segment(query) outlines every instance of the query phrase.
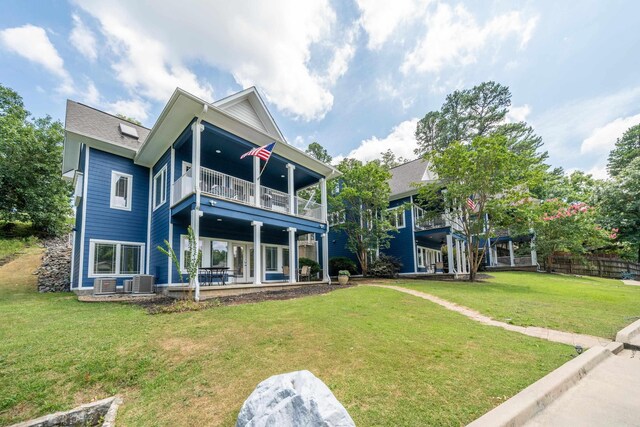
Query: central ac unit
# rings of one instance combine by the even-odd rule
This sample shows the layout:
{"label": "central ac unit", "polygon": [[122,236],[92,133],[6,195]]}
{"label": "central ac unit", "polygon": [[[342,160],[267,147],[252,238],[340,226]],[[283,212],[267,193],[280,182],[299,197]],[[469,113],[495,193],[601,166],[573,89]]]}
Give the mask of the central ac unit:
{"label": "central ac unit", "polygon": [[101,294],[116,293],[116,278],[94,278],[94,285],[93,294]]}
{"label": "central ac unit", "polygon": [[154,280],[154,276],[150,275],[137,275],[133,277],[132,290],[133,293],[153,293]]}

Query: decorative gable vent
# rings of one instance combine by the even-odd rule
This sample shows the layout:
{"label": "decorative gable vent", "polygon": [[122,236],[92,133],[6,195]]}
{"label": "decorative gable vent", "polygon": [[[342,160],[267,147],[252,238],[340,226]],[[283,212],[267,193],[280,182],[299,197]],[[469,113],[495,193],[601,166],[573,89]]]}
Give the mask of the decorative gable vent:
{"label": "decorative gable vent", "polygon": [[122,123],[119,124],[121,134],[127,136],[137,139],[139,138],[137,130],[133,127]]}

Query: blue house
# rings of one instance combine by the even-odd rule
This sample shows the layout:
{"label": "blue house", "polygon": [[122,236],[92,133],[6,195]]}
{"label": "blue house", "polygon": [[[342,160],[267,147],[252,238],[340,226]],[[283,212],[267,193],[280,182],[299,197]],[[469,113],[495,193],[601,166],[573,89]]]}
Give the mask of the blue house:
{"label": "blue house", "polygon": [[[417,198],[418,191],[415,184],[434,182],[437,178],[430,170],[425,160],[417,159],[391,169],[389,208],[392,212],[391,221],[397,228],[398,232],[393,234],[388,248],[376,248],[376,254],[383,253],[398,258],[403,264],[400,274],[469,274],[469,265],[467,260],[468,248],[465,238],[459,226],[447,212],[439,212],[437,216],[429,215],[430,207],[421,206]],[[518,241],[514,241],[507,233],[492,240],[490,249],[485,260],[487,267],[507,267],[536,265],[535,250],[531,251],[530,257],[516,257]],[[356,257],[345,248],[346,236],[342,231],[331,230],[329,234],[329,257],[345,256],[357,263]],[[339,212],[329,214],[329,224],[333,226],[344,220],[344,216]]]}
{"label": "blue house", "polygon": [[[309,235],[320,236],[322,250],[318,251],[318,260],[322,267],[321,281],[328,282],[328,238],[326,180],[339,175],[337,170],[312,158],[287,143],[255,88],[250,88],[210,104],[177,88],[152,128],[147,128],[74,101],[67,102],[63,164],[63,175],[74,182],[76,212],[73,245],[71,288],[77,292],[92,291],[96,279],[115,278],[119,286],[136,275],[152,275],[159,290],[181,289],[185,280],[184,261],[188,254],[187,227],[193,227],[202,252],[202,268],[216,267],[225,272],[216,279],[240,288],[295,284],[298,280],[298,241]],[[267,165],[257,157],[240,158],[243,153],[275,141],[275,148]],[[156,248],[167,240],[179,256],[181,271]],[[299,191],[314,187],[321,196],[321,203],[299,197]]]}

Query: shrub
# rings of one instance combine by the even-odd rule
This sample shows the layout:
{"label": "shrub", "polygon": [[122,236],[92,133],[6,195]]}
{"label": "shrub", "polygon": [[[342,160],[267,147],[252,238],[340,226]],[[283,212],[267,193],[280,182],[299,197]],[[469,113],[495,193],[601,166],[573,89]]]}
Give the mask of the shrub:
{"label": "shrub", "polygon": [[369,266],[369,275],[373,277],[388,278],[395,278],[398,274],[402,266],[402,264],[398,258],[382,254]]}
{"label": "shrub", "polygon": [[311,268],[311,276],[314,276],[318,274],[321,270],[319,263],[311,259],[303,257],[302,256],[299,260],[299,267],[306,266],[310,266]]}
{"label": "shrub", "polygon": [[329,259],[329,270],[331,276],[336,276],[342,270],[347,270],[351,274],[357,274],[358,270],[356,265],[354,261],[347,257],[334,257]]}

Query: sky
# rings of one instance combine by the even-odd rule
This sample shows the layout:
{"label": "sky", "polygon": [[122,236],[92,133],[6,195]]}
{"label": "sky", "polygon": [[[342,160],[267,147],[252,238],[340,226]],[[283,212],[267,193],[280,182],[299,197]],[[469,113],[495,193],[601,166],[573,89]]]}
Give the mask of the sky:
{"label": "sky", "polygon": [[490,80],[509,86],[513,96],[509,121],[527,120],[542,137],[552,165],[606,177],[606,159],[617,138],[628,128],[640,122],[640,1],[510,1],[364,0],[340,1],[318,0],[223,1],[117,0],[0,0],[0,84],[13,88],[24,98],[26,107],[36,116],[49,115],[64,122],[65,99],[72,99],[109,112],[132,116],[151,128],[176,86],[211,102],[253,85],[258,88],[288,142],[301,148],[316,140],[335,157],[375,158],[388,149],[407,160],[413,158],[415,123],[428,112],[439,109],[448,93]]}

